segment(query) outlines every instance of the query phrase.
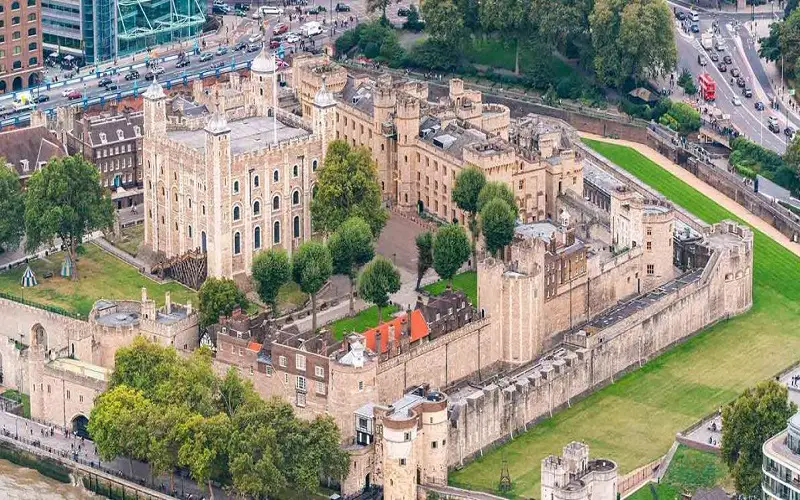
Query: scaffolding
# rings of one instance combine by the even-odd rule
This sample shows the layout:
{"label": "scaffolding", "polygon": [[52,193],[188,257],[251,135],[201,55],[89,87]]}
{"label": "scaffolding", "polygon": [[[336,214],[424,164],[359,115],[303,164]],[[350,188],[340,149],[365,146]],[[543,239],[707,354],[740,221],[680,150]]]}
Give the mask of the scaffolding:
{"label": "scaffolding", "polygon": [[122,56],[141,51],[159,45],[196,36],[200,32],[205,21],[205,0],[117,0],[117,25],[118,55]]}

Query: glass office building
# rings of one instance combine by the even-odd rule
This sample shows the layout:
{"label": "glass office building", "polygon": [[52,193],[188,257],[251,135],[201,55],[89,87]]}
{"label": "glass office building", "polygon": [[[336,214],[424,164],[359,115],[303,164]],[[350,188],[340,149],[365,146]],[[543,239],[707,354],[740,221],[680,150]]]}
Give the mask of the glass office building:
{"label": "glass office building", "polygon": [[800,412],[790,419],[786,430],[771,438],[764,443],[762,450],[763,454],[762,475],[762,500],[800,500]]}
{"label": "glass office building", "polygon": [[120,56],[141,51],[148,48],[178,40],[190,38],[199,34],[205,21],[205,14],[207,6],[205,0],[113,0],[117,3],[116,19],[117,49]]}

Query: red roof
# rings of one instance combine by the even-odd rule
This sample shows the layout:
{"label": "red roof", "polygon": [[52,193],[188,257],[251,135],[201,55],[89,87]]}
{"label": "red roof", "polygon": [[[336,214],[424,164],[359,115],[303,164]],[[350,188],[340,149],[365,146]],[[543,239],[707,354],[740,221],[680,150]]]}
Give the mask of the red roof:
{"label": "red roof", "polygon": [[[394,341],[399,345],[401,335],[403,331],[403,326],[407,320],[407,314],[403,314],[364,332],[366,347],[374,352],[377,351],[376,346],[376,332],[380,331],[381,347],[380,353],[388,352],[388,344],[390,325],[394,325]],[[429,328],[420,310],[413,310],[411,313],[411,320],[410,343],[429,335]]]}
{"label": "red roof", "polygon": [[252,351],[256,352],[260,352],[262,346],[263,345],[256,342],[249,342],[247,348]]}

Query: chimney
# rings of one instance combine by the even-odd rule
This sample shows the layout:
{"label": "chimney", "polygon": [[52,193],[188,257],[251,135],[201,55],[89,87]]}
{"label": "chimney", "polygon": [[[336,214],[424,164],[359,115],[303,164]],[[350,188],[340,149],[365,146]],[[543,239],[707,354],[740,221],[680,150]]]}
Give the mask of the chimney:
{"label": "chimney", "polygon": [[382,343],[381,345],[382,337],[381,332],[378,328],[375,333],[375,350],[379,355],[382,354]]}
{"label": "chimney", "polygon": [[420,295],[418,295],[415,307],[415,309],[422,309],[422,308],[424,305],[423,297]]}
{"label": "chimney", "polygon": [[395,340],[393,326],[390,326],[388,337],[387,347],[387,351],[388,357],[392,357],[396,355]]}
{"label": "chimney", "polygon": [[409,308],[406,312],[406,320],[403,324],[403,335],[407,336],[410,340],[411,334],[411,316],[412,312]]}
{"label": "chimney", "polygon": [[165,292],[165,313],[167,314],[171,314],[172,310],[171,295],[169,291]]}

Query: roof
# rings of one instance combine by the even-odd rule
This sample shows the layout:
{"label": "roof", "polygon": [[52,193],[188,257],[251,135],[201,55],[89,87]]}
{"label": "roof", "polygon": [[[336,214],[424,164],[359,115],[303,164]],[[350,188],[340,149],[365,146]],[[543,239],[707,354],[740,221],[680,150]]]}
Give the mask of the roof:
{"label": "roof", "polygon": [[260,352],[263,346],[262,344],[255,342],[249,342],[247,346],[247,349],[252,351],[259,352]]}
{"label": "roof", "polygon": [[[381,353],[387,352],[390,326],[394,326],[394,342],[399,344],[401,335],[403,331],[403,325],[405,325],[407,320],[407,313],[392,319],[364,332],[366,347],[372,351],[377,353],[376,344],[376,333],[380,332]],[[423,338],[429,334],[429,328],[420,310],[416,309],[411,312],[411,322],[410,343]]]}
{"label": "roof", "polygon": [[76,123],[72,132],[73,135],[79,135],[81,127],[85,126],[84,132],[86,141],[93,147],[108,143],[112,143],[123,140],[128,140],[142,137],[144,118],[143,112],[138,112],[134,113],[127,113],[110,116],[95,117],[86,119],[84,123]]}
{"label": "roof", "polygon": [[251,63],[251,71],[258,73],[274,73],[276,67],[274,57],[273,55],[267,53],[267,46],[265,44],[259,54]]}
{"label": "roof", "polygon": [[372,116],[374,111],[373,90],[373,82],[363,83],[356,88],[353,78],[349,77],[342,92],[342,98],[344,103]]}
{"label": "roof", "polygon": [[469,145],[485,141],[487,138],[486,134],[478,130],[472,129],[467,129],[452,123],[443,128],[431,129],[429,133],[426,128],[420,131],[422,140],[425,141],[459,159],[463,158],[463,149]]}
{"label": "roof", "polygon": [[[61,142],[43,126],[18,129],[0,133],[0,154],[17,172],[22,177],[30,176],[40,163],[45,163],[52,158],[66,156],[65,148]],[[23,160],[27,161],[28,169],[23,168]]]}
{"label": "roof", "polygon": [[654,93],[642,87],[638,87],[629,92],[630,96],[634,97],[646,102],[653,102],[658,100]]}
{"label": "roof", "polygon": [[[282,122],[280,118],[274,119],[270,117],[249,117],[244,119],[228,121],[226,125],[230,134],[231,153],[235,155],[266,148],[273,144],[273,128],[277,128],[276,135],[278,142],[310,136],[310,131]],[[176,130],[166,132],[169,139],[199,151],[204,151],[206,143],[206,132],[202,130]]]}

